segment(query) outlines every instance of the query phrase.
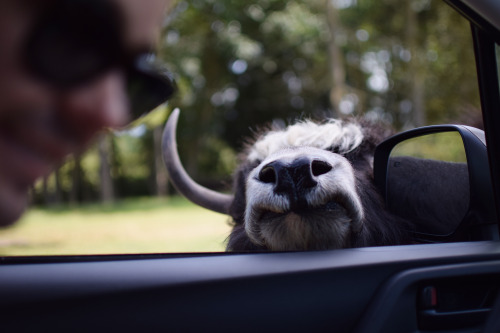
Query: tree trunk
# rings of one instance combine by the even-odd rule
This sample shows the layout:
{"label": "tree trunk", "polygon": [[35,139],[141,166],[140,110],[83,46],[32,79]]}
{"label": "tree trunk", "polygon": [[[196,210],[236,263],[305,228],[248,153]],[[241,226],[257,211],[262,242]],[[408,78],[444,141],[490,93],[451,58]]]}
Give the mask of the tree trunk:
{"label": "tree trunk", "polygon": [[48,205],[50,202],[49,192],[48,187],[48,177],[50,176],[44,176],[42,180],[42,193],[43,203],[44,205]]}
{"label": "tree trunk", "polygon": [[60,168],[59,168],[55,170],[53,174],[54,175],[55,185],[53,199],[52,204],[57,205],[61,204],[62,202],[62,192],[60,178]]}
{"label": "tree trunk", "polygon": [[330,103],[337,116],[340,116],[339,111],[339,106],[342,99],[346,92],[346,88],[345,84],[346,76],[343,57],[341,49],[337,43],[336,38],[336,33],[340,30],[338,14],[338,11],[332,1],[326,0],[327,12],[327,17],[330,37],[328,49],[330,68],[331,85],[330,94]]}
{"label": "tree trunk", "polygon": [[154,159],[155,186],[156,196],[163,197],[167,195],[168,178],[165,166],[163,161],[161,144],[162,138],[163,126],[156,126],[153,131],[153,137]]}
{"label": "tree trunk", "polygon": [[74,157],[73,164],[74,162],[73,168],[71,172],[71,176],[72,184],[71,190],[69,194],[69,201],[71,204],[75,204],[79,202],[80,200],[80,194],[82,186],[82,174],[81,159],[81,155],[79,154],[75,154]]}
{"label": "tree trunk", "polygon": [[425,72],[423,66],[423,61],[420,57],[421,48],[418,41],[418,12],[412,7],[412,3],[411,1],[407,3],[407,21],[406,25],[407,29],[407,41],[411,55],[410,68],[410,91],[413,108],[412,109],[412,125],[416,127],[422,126],[426,124],[425,103]]}
{"label": "tree trunk", "polygon": [[111,134],[103,134],[99,139],[98,143],[98,147],[100,164],[100,192],[101,202],[112,202],[114,199],[114,194],[113,183],[111,173],[110,159],[111,149]]}
{"label": "tree trunk", "polygon": [[[42,182],[42,193],[43,201],[44,205],[50,206],[59,204],[62,202],[62,198],[60,180],[59,169],[56,169],[53,173],[47,176],[43,177]],[[54,187],[50,186],[51,177],[54,177]]]}

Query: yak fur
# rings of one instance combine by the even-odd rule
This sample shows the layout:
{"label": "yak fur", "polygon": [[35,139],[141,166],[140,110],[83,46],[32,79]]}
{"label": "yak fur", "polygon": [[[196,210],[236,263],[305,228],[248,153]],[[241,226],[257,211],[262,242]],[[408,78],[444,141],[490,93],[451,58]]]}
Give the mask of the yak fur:
{"label": "yak fur", "polygon": [[[274,126],[260,132],[250,139],[239,158],[240,163],[235,173],[233,183],[234,199],[229,212],[233,226],[227,245],[227,251],[269,251],[314,250],[404,244],[410,243],[408,221],[392,214],[385,209],[384,200],[374,184],[373,171],[373,158],[376,145],[393,133],[387,127],[355,119],[346,121],[330,120],[321,122],[301,121],[284,128]],[[291,165],[293,160],[310,159],[309,155],[317,156],[311,160],[326,159],[328,163],[316,162],[319,176],[307,176],[310,181],[322,186],[321,190],[311,189],[297,191],[302,198],[294,201],[301,203],[292,207],[291,196],[284,191],[276,191],[276,184],[271,184],[277,175],[269,174],[268,166],[283,159],[285,165]],[[258,209],[248,207],[257,201],[261,205],[280,206]],[[303,180],[302,176],[292,175],[293,171],[288,171],[288,179]],[[316,193],[323,198],[317,203],[313,197]],[[328,194],[330,188],[334,192],[347,192]],[[325,178],[325,185],[320,184]]]}

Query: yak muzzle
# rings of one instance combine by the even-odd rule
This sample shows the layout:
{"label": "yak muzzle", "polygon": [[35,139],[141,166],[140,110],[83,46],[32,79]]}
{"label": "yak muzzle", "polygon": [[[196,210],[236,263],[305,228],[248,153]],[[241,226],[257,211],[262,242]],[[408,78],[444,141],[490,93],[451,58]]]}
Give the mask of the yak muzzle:
{"label": "yak muzzle", "polygon": [[327,162],[320,160],[311,160],[307,158],[299,158],[290,163],[278,160],[269,163],[264,166],[258,174],[258,180],[264,183],[274,184],[273,192],[278,195],[286,196],[290,201],[290,208],[295,209],[305,209],[309,207],[306,200],[306,194],[316,187],[318,183],[315,178],[319,176],[328,173],[333,167]]}

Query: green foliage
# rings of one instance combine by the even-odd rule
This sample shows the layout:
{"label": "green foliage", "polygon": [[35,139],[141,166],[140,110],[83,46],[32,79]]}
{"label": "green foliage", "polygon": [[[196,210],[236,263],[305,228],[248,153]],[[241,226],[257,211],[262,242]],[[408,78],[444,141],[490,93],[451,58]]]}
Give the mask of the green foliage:
{"label": "green foliage", "polygon": [[[287,120],[303,116],[318,118],[334,114],[338,116],[355,115],[389,122],[397,128],[409,128],[426,123],[460,122],[460,113],[465,109],[480,108],[469,24],[442,1],[418,0],[402,1],[333,1],[337,23],[328,15],[327,1],[260,1],[249,3],[225,0],[215,2],[179,1],[164,32],[165,42],[160,51],[160,55],[176,73],[181,89],[172,104],[182,109],[180,126],[182,130],[179,140],[181,155],[195,175],[215,174],[192,152],[206,148],[200,142],[218,142],[222,140],[235,150],[240,149],[245,137],[251,135],[251,129],[277,119]],[[347,89],[344,93],[341,106],[331,105],[328,97],[332,88],[330,48],[333,44],[341,48]],[[329,26],[335,23],[336,30],[330,33]]]}
{"label": "green foliage", "polygon": [[212,171],[212,174],[208,173],[209,179],[213,179],[225,175],[230,175],[236,167],[236,157],[234,151],[225,142],[214,137],[211,137],[203,144],[199,158],[199,164],[202,169]]}
{"label": "green foliage", "polygon": [[466,163],[467,161],[462,138],[458,132],[444,132],[440,133],[437,133],[425,135],[404,141],[395,146],[391,153],[391,157],[396,156],[410,156],[418,158],[429,159],[451,162]]}
{"label": "green foliage", "polygon": [[143,149],[143,146],[141,138],[136,137],[128,133],[123,133],[115,138],[116,147],[119,155],[116,167],[114,169],[114,177],[121,177],[129,179],[143,179],[148,177],[150,171],[148,163],[144,163],[147,161],[147,151]]}
{"label": "green foliage", "polygon": [[[230,0],[182,0],[176,2],[166,21],[157,55],[175,75],[178,92],[172,101],[134,123],[140,130],[129,129],[113,135],[111,151],[107,152],[114,184],[120,198],[132,195],[150,195],[155,193],[158,149],[153,132],[162,126],[171,110],[176,106],[181,109],[177,138],[181,160],[194,179],[211,186],[218,186],[231,175],[236,163],[236,153],[255,129],[274,121],[285,123],[299,117],[323,118],[327,116],[358,116],[389,123],[399,130],[426,124],[463,122],[466,118],[480,125],[478,90],[469,24],[442,1],[436,0],[297,0],[293,1],[261,0],[250,2]],[[81,157],[81,163],[71,160],[59,170],[58,181],[63,200],[73,196],[75,169],[82,168],[78,188],[78,201],[96,200],[100,183],[100,160],[96,147]],[[56,190],[56,181],[53,175],[47,182],[49,193]],[[41,202],[42,184],[36,186],[36,202]],[[340,103],[332,105],[334,93],[339,93]],[[341,82],[333,80],[334,75],[341,75]],[[341,71],[332,72],[335,62]]]}
{"label": "green foliage", "polygon": [[168,104],[162,104],[154,110],[142,117],[132,124],[131,124],[130,128],[132,128],[143,125],[149,130],[151,130],[158,126],[163,126],[171,111]]}

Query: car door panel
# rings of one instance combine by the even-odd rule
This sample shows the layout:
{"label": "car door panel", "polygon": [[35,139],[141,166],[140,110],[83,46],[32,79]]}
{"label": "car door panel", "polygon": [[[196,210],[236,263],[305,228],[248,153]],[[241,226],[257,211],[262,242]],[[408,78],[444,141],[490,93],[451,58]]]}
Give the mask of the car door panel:
{"label": "car door panel", "polygon": [[429,270],[437,272],[449,272],[451,266],[474,263],[479,267],[496,267],[496,260],[500,260],[500,244],[493,242],[476,242],[351,249],[334,251],[206,256],[199,257],[67,263],[21,264],[10,263],[0,266],[0,310],[3,327],[18,331],[29,331],[44,327],[52,331],[88,331],[98,329],[184,331],[216,330],[224,332],[235,331],[326,331],[349,332],[356,328],[361,318],[373,318],[373,303],[382,302],[382,306],[376,306],[381,323],[368,319],[358,329],[365,332],[367,328],[385,327],[389,318],[403,318],[395,309],[416,317],[416,311],[407,312],[398,304],[408,304],[407,290],[413,292],[415,281],[402,283],[401,292],[387,292],[388,284],[416,270]]}

